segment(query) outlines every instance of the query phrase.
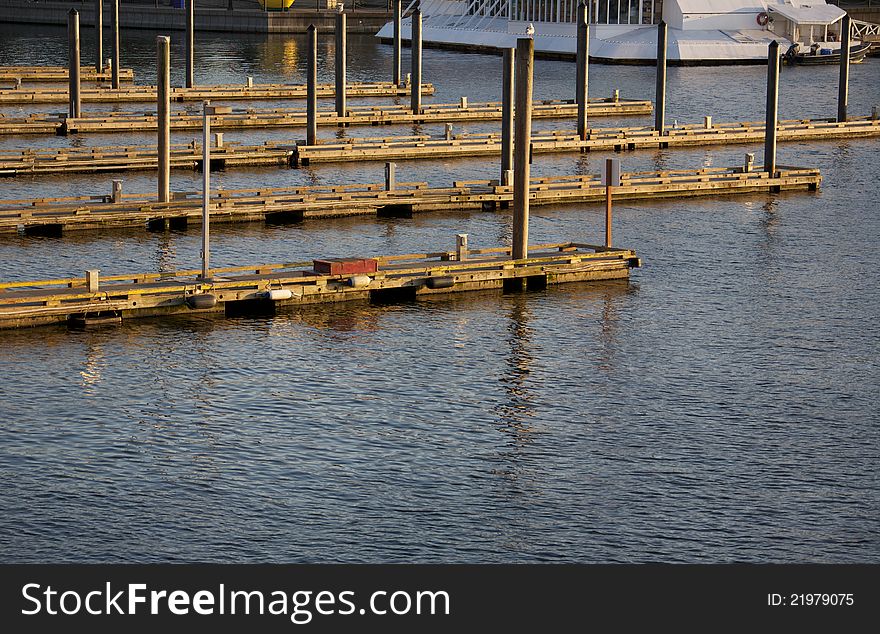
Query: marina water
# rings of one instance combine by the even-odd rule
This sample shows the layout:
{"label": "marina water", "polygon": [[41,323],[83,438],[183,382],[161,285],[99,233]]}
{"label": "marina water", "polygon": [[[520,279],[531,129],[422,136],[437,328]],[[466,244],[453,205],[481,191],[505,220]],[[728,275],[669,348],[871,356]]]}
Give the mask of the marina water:
{"label": "marina water", "polygon": [[[253,318],[191,317],[80,331],[48,328],[0,333],[0,556],[4,562],[334,562],[879,562],[878,517],[880,282],[880,165],[877,140],[779,144],[778,165],[820,166],[825,179],[819,192],[616,203],[614,245],[636,249],[644,263],[628,283],[581,285],[521,294],[480,293],[409,304],[324,306]],[[411,219],[348,219],[283,226],[219,225],[212,229],[214,266],[453,249],[455,233],[468,233],[474,249],[509,243],[511,218],[508,212],[424,215]],[[200,233],[128,230],[5,239],[0,244],[0,281],[65,277],[98,267],[104,274],[197,268]],[[762,120],[766,68],[669,68],[667,121],[671,124]],[[305,82],[304,38],[240,36],[197,33],[197,83]],[[424,103],[499,100],[501,58],[425,49],[425,78],[438,88]],[[380,162],[306,168],[236,170],[212,175],[212,183],[225,189],[382,181]],[[837,68],[785,68],[781,80],[781,118],[834,117]],[[604,211],[600,205],[532,209],[531,242],[601,241]],[[0,64],[66,64],[64,28],[1,26]],[[740,165],[746,152],[762,153],[755,145],[619,153],[624,171]],[[109,193],[111,175],[73,175],[0,180],[1,199]],[[399,163],[397,180],[447,184],[454,179],[498,178],[496,160],[476,159]],[[591,66],[590,96],[653,97],[653,68]],[[349,37],[349,81],[390,79],[391,49],[368,36]],[[155,143],[154,134],[0,138],[0,148]],[[155,83],[155,32],[123,31],[122,66],[134,68],[138,83]],[[880,62],[870,60],[851,69],[850,113],[863,116],[880,103]],[[536,98],[573,98],[575,66],[568,61],[536,61]],[[533,176],[596,172],[608,154],[536,156]],[[443,132],[443,125],[319,129],[319,137]],[[226,140],[302,139],[298,130],[226,132]],[[155,173],[124,173],[125,192],[155,192]],[[332,36],[320,37],[319,81],[332,82]],[[172,34],[172,81],[183,83],[183,32]],[[172,190],[198,191],[199,173],[173,171]],[[646,118],[592,119],[592,126],[649,125]],[[83,28],[83,63],[92,63],[92,29]],[[535,121],[535,130],[573,128],[574,121]],[[4,114],[64,110],[56,105],[3,109]],[[456,125],[455,132],[496,130],[498,123]],[[277,102],[253,105],[305,108],[304,102]],[[85,111],[115,107],[85,103]],[[151,104],[119,107],[150,111]]]}

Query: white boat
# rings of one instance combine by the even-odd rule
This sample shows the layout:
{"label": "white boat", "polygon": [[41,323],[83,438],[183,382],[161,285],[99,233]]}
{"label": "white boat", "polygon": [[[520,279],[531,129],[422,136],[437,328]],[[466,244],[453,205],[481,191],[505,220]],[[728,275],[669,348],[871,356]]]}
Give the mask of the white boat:
{"label": "white boat", "polygon": [[[612,63],[653,64],[656,59],[657,24],[662,18],[668,25],[668,60],[670,64],[689,65],[765,63],[769,42],[777,40],[783,53],[795,42],[806,49],[818,43],[822,49],[839,50],[841,21],[845,14],[843,10],[822,0],[586,0],[590,11],[590,58],[595,61]],[[535,53],[548,57],[573,57],[576,52],[576,16],[578,0],[421,0],[424,45],[472,50],[497,49],[514,46],[516,38],[523,35],[530,24],[534,25]],[[393,23],[388,23],[377,34],[384,42],[393,38]],[[410,19],[406,17],[401,26],[402,39],[410,38]],[[404,13],[408,15],[419,0],[413,0]]]}

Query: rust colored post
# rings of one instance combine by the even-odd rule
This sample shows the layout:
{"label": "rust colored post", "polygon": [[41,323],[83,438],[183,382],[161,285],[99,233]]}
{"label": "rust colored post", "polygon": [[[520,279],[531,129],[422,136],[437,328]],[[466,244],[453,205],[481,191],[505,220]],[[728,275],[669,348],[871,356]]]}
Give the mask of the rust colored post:
{"label": "rust colored post", "polygon": [[156,40],[157,50],[157,95],[158,165],[157,196],[158,202],[168,202],[170,198],[170,60],[170,38],[166,36],[158,36]]}

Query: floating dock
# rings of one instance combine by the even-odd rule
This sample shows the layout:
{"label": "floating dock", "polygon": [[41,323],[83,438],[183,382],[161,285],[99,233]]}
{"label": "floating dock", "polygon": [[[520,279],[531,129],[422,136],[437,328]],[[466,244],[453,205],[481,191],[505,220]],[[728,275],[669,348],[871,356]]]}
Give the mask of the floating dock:
{"label": "floating dock", "polygon": [[[0,83],[8,83],[17,84],[29,82],[65,82],[69,81],[68,67],[36,66],[0,66]],[[110,82],[112,78],[111,73],[111,68],[108,64],[99,74],[94,65],[81,67],[80,76],[81,81],[100,82]],[[134,82],[134,71],[130,68],[119,68],[119,81]]]}
{"label": "floating dock", "polygon": [[[312,219],[359,216],[411,217],[414,213],[489,210],[508,207],[513,198],[513,188],[489,180],[455,181],[451,187],[428,187],[426,183],[398,183],[389,191],[384,183],[370,184],[214,191],[211,201],[211,223],[263,221],[278,224]],[[18,234],[61,235],[64,231],[132,227],[160,230],[171,228],[179,229],[202,223],[202,196],[200,192],[175,193],[169,202],[156,202],[155,196],[119,193],[115,196],[86,196],[0,201],[0,234]],[[780,167],[775,178],[765,172],[738,167],[627,173],[621,175],[621,186],[613,189],[614,198],[619,200],[740,194],[762,191],[800,190],[816,191],[821,181],[819,170],[811,168]],[[605,190],[598,175],[531,178],[530,205],[572,204],[605,201]]]}
{"label": "floating dock", "polygon": [[[533,153],[569,152],[599,150],[621,151],[648,148],[670,148],[691,146],[764,142],[765,125],[762,121],[724,124],[688,125],[667,129],[663,135],[649,127],[605,128],[592,128],[584,141],[574,131],[533,132],[531,147]],[[449,158],[456,157],[501,155],[502,139],[499,133],[455,135],[451,138],[428,136],[369,138],[351,138],[313,145],[297,144],[293,165],[307,165],[320,162],[335,162]],[[880,136],[880,119],[866,118],[852,118],[844,123],[832,119],[796,120],[779,121],[776,141],[799,141]]]}
{"label": "floating dock", "polygon": [[[242,85],[207,85],[190,88],[172,87],[170,97],[172,102],[205,101],[307,99],[307,88],[305,84],[248,84]],[[136,85],[114,89],[106,87],[82,88],[81,93],[81,103],[144,103],[157,101],[156,86]],[[22,89],[0,90],[0,105],[13,105],[47,103],[68,103],[70,97],[66,88],[42,88],[29,90]],[[369,83],[348,83],[346,93],[348,97],[383,97],[410,96],[411,88],[406,82],[398,85],[391,82],[373,82]],[[317,84],[317,98],[335,97],[334,84]],[[422,95],[434,94],[434,84],[424,83],[422,87]]]}
{"label": "floating dock", "polygon": [[561,283],[627,279],[631,268],[641,265],[635,251],[568,242],[530,246],[527,258],[516,260],[510,258],[510,248],[497,248],[395,256],[211,269],[211,280],[199,279],[200,271],[121,275],[100,278],[97,271],[88,271],[84,277],[0,284],[0,330],[54,324],[82,326],[118,323],[128,319],[195,313],[224,313],[228,315],[274,312],[278,307],[349,301],[405,301],[444,293],[484,290],[538,289]]}
{"label": "floating dock", "polygon": [[[497,134],[461,134],[450,138],[426,136],[400,136],[355,138],[309,146],[300,141],[266,142],[260,145],[245,145],[235,142],[226,142],[211,149],[211,170],[244,166],[295,166],[321,162],[413,160],[497,155],[501,153],[501,136]],[[571,152],[594,150],[631,150],[640,148],[681,147],[714,144],[743,144],[764,141],[764,123],[741,123],[737,124],[719,124],[710,128],[698,126],[683,126],[661,135],[647,128],[593,128],[585,142],[569,132],[541,132],[533,134],[531,147],[534,153]],[[125,146],[30,149],[0,151],[0,176],[58,173],[81,173],[135,170],[153,170],[158,168],[156,145]],[[800,120],[779,122],[778,141],[800,141],[844,138],[851,139],[880,136],[880,120],[862,118],[840,123],[827,120]],[[201,144],[172,145],[170,162],[172,168],[200,169],[202,162]]]}
{"label": "floating dock", "polygon": [[[502,120],[502,106],[500,102],[476,103],[470,104],[465,100],[457,104],[428,104],[417,115],[405,105],[379,106],[357,106],[347,108],[347,115],[341,117],[331,110],[317,111],[317,125],[343,127],[361,125],[379,125],[497,121]],[[158,118],[155,111],[147,112],[89,112],[78,118],[70,118],[63,114],[33,114],[22,117],[9,117],[0,115],[0,134],[55,134],[133,132],[158,130]],[[211,128],[217,130],[305,127],[307,123],[307,111],[281,108],[267,109],[246,108],[212,116]],[[652,112],[651,101],[607,98],[591,99],[588,105],[589,116],[611,116],[646,115]],[[534,103],[532,114],[533,118],[552,119],[574,118],[577,114],[577,104],[572,100],[553,100]],[[170,130],[175,131],[195,131],[203,129],[203,118],[201,113],[177,111],[170,114]]]}

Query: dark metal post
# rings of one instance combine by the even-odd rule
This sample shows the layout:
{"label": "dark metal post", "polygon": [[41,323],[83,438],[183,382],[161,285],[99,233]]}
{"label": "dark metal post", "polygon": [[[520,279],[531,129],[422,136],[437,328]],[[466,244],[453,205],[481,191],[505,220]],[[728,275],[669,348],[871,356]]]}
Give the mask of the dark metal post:
{"label": "dark metal post", "polygon": [[847,122],[848,88],[850,61],[851,39],[851,19],[848,14],[843,17],[841,28],[841,50],[837,121],[842,122]]}
{"label": "dark metal post", "polygon": [[96,45],[96,72],[99,74],[103,72],[103,0],[95,0],[95,23]]}
{"label": "dark metal post", "polygon": [[514,67],[516,50],[512,48],[504,48],[503,54],[502,109],[501,152],[501,185],[511,185],[512,183],[506,182],[509,174],[513,167],[514,110]]}
{"label": "dark metal post", "polygon": [[345,13],[337,13],[335,23],[335,96],[336,112],[338,117],[346,117],[346,93],[347,89],[346,80],[346,64],[347,46],[346,39],[347,17]]}
{"label": "dark metal post", "polygon": [[68,39],[69,49],[68,64],[69,86],[69,110],[68,115],[72,118],[79,118],[81,111],[80,76],[81,69],[80,62],[80,45],[79,22],[79,14],[75,9],[71,9],[68,13]]}
{"label": "dark metal post", "polygon": [[400,86],[401,82],[401,0],[393,0],[393,82],[395,86]]}
{"label": "dark metal post", "polygon": [[657,34],[657,54],[656,77],[655,118],[655,131],[663,135],[665,127],[666,83],[667,57],[667,25],[665,21],[661,21],[658,25]]}
{"label": "dark metal post", "polygon": [[317,142],[317,28],[313,25],[309,25],[307,33],[308,46],[307,69],[307,134],[306,141],[307,145],[315,145]]}
{"label": "dark metal post", "polygon": [[421,110],[422,70],[422,16],[419,3],[411,15],[411,60],[412,64],[411,73],[411,109],[414,114],[420,114]]}
{"label": "dark metal post", "polygon": [[514,209],[513,224],[512,259],[522,259],[528,256],[528,242],[531,130],[534,41],[530,38],[519,38],[517,42],[515,75],[516,79],[515,126],[513,203]]}
{"label": "dark metal post", "polygon": [[577,38],[576,101],[578,105],[577,122],[578,136],[582,141],[587,139],[588,119],[587,109],[588,105],[588,75],[589,53],[589,36],[588,9],[585,0],[581,0],[577,8]]}
{"label": "dark metal post", "polygon": [[157,198],[159,202],[168,202],[170,198],[170,38],[166,36],[158,36],[156,40],[157,48],[157,85],[158,173]]}
{"label": "dark metal post", "polygon": [[202,272],[201,279],[206,280],[210,279],[210,170],[210,118],[212,111],[209,101],[204,101],[203,106],[203,189],[202,214]]}
{"label": "dark metal post", "polygon": [[194,0],[186,0],[186,33],[185,56],[185,88],[192,88],[194,85]]}
{"label": "dark metal post", "polygon": [[776,152],[778,109],[778,85],[780,61],[779,56],[779,42],[775,40],[769,45],[768,58],[767,91],[765,130],[764,169],[771,177],[775,176],[776,168]]}
{"label": "dark metal post", "polygon": [[112,13],[111,17],[113,34],[112,39],[111,81],[111,85],[113,89],[119,89],[120,85],[120,52],[119,29],[119,0],[112,0]]}

